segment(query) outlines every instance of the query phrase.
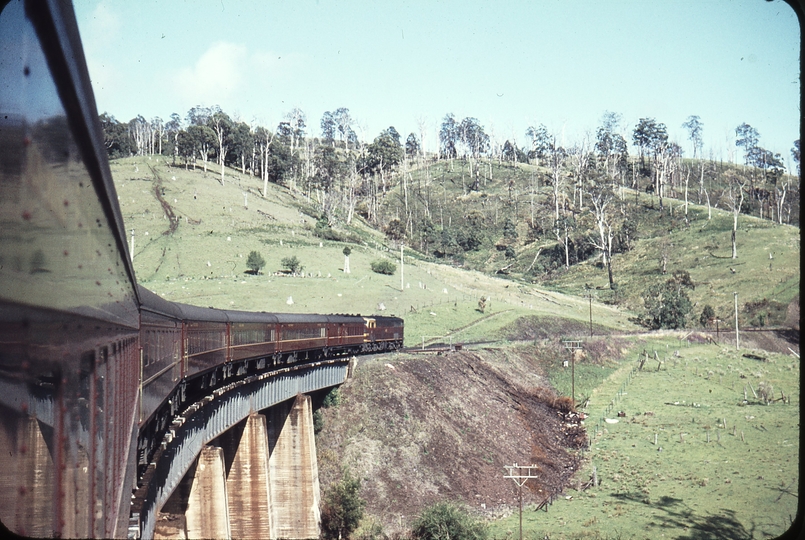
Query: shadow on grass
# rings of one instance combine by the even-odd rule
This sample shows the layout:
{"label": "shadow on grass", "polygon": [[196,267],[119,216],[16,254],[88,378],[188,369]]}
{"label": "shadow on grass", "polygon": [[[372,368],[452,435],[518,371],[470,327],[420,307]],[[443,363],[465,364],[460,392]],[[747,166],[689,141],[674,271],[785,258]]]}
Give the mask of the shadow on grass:
{"label": "shadow on grass", "polygon": [[625,502],[639,503],[660,511],[665,515],[656,515],[658,521],[651,524],[662,529],[675,531],[678,536],[673,537],[679,540],[702,540],[727,538],[741,540],[754,538],[754,525],[750,531],[737,519],[734,510],[723,509],[717,514],[699,515],[681,499],[664,496],[654,502],[641,493],[632,492],[613,494],[612,496]]}

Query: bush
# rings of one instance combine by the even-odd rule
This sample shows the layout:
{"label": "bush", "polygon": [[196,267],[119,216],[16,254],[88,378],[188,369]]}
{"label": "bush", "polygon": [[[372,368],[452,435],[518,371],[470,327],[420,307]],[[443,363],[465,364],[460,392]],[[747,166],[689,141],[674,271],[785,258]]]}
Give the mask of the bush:
{"label": "bush", "polygon": [[301,265],[301,261],[295,256],[282,258],[281,262],[282,266],[293,274],[301,272],[305,268]]}
{"label": "bush", "polygon": [[351,534],[357,527],[363,516],[365,501],[359,496],[360,480],[352,477],[346,469],[340,482],[331,486],[325,496],[321,512],[321,534],[323,539],[335,539],[350,538]]}
{"label": "bush", "polygon": [[374,261],[370,264],[372,271],[380,274],[393,275],[396,271],[396,265],[388,260],[380,260],[378,261]]}
{"label": "bush", "polygon": [[258,274],[261,268],[265,266],[266,262],[259,252],[255,251],[251,251],[248,256],[246,264],[252,274]]}
{"label": "bush", "polygon": [[487,538],[487,529],[483,524],[477,521],[464,510],[459,508],[453,504],[442,502],[425,509],[414,522],[411,533],[411,538],[415,540],[483,540]]}
{"label": "bush", "polygon": [[318,434],[323,429],[324,425],[324,420],[321,411],[317,409],[317,410],[313,412],[312,416],[313,422],[313,426],[314,434]]}
{"label": "bush", "polygon": [[387,237],[393,240],[398,241],[403,239],[406,237],[406,233],[405,226],[400,220],[395,218],[391,220],[387,226],[386,226],[384,231]]}
{"label": "bush", "polygon": [[644,325],[652,329],[668,328],[672,329],[685,328],[687,317],[693,307],[683,287],[674,280],[670,280],[665,283],[652,285],[643,294],[644,302],[647,312],[642,321]]}
{"label": "bush", "polygon": [[706,327],[709,321],[715,318],[715,312],[712,306],[708,305],[705,305],[700,316],[699,321],[702,327]]}
{"label": "bush", "polygon": [[331,390],[324,398],[322,403],[322,407],[326,408],[338,406],[341,401],[339,389],[336,387]]}

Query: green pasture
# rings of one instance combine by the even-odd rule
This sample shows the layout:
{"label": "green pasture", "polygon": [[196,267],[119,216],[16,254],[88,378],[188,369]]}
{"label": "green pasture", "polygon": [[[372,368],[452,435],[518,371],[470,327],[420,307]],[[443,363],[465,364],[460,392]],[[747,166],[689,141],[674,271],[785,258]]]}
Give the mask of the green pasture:
{"label": "green pasture", "polygon": [[[742,356],[748,352],[724,345],[691,345],[671,335],[665,339],[637,339],[626,358],[591,392],[586,425],[592,444],[575,479],[546,511],[535,512],[533,504],[524,510],[524,538],[773,538],[786,531],[796,514],[799,453],[799,360],[790,356],[753,351],[761,360]],[[493,538],[516,538],[518,534],[518,513],[490,524]],[[783,392],[790,403],[779,401],[766,405],[753,395],[761,385],[772,385],[775,399]],[[554,386],[565,388],[568,372],[554,369],[549,373]],[[595,466],[600,485],[579,491],[575,487],[590,480]],[[596,368],[605,376],[606,368],[577,366],[577,375]],[[650,355],[640,372],[636,368],[644,350]],[[661,362],[654,360],[655,350]]]}
{"label": "green pasture", "polygon": [[[207,173],[169,166],[164,159],[139,157],[117,160],[111,164],[129,241],[134,230],[134,266],[139,283],[170,300],[219,308],[265,311],[335,313],[392,314],[406,318],[406,345],[422,344],[422,336],[457,341],[500,339],[496,331],[522,315],[549,314],[586,321],[590,312],[586,300],[470,271],[423,261],[416,252],[406,250],[402,269],[397,249],[387,245],[384,237],[356,218],[345,232],[361,242],[348,243],[322,239],[313,235],[317,215],[308,199],[270,183],[267,197],[262,197],[260,180],[227,168],[224,186],[213,166]],[[626,314],[594,301],[593,316],[597,325],[624,330],[634,329]],[[246,260],[252,250],[260,252],[267,263],[259,275],[247,274]],[[371,272],[371,262],[388,257],[398,266],[392,276]],[[294,276],[283,273],[282,258],[296,256],[303,266],[303,273]],[[178,226],[170,233],[170,222],[154,189],[173,210]],[[350,247],[350,274],[345,273],[343,248]],[[490,298],[483,313],[477,308],[480,297]]]}
{"label": "green pasture", "polygon": [[[744,304],[765,299],[787,304],[799,294],[800,270],[800,234],[798,228],[744,215],[738,217],[737,259],[731,259],[732,213],[714,208],[709,219],[707,207],[690,204],[688,210],[688,223],[684,219],[684,205],[680,201],[667,199],[666,206],[674,212],[645,209],[636,216],[639,239],[632,250],[613,256],[613,275],[618,287],[617,293],[608,290],[607,271],[596,264],[596,257],[558,273],[547,281],[546,285],[571,294],[585,294],[584,283],[597,288],[593,293],[602,302],[616,302],[635,311],[642,309],[642,294],[651,284],[668,280],[676,270],[688,271],[696,288],[686,291],[695,307],[693,315],[697,318],[705,304],[710,304],[723,320],[734,315],[734,292],[738,292],[740,312]],[[667,250],[668,258],[665,276],[660,271],[660,255],[663,249]],[[749,316],[739,313],[742,326],[751,324]],[[647,195],[641,195],[641,204],[646,204]]]}

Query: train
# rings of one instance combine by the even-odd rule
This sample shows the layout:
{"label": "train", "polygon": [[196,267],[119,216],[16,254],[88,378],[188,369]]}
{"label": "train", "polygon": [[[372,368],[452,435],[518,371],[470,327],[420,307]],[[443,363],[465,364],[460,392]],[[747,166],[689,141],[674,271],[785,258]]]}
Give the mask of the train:
{"label": "train", "polygon": [[402,347],[404,336],[404,320],[394,316],[329,315],[239,311],[200,307],[168,301],[138,284],[140,323],[139,335],[140,361],[138,466],[142,468],[150,462],[157,445],[169,423],[184,407],[217,387],[257,373],[347,356],[393,351]]}
{"label": "train", "polygon": [[72,3],[48,0],[40,2],[3,2],[0,7],[4,78],[0,91],[0,365],[0,522],[15,533],[36,537],[125,537],[130,528],[131,489],[160,489],[168,479],[143,480],[171,425],[189,407],[228,385],[315,366],[346,361],[351,355],[399,349],[403,341],[403,321],[396,317],[344,315],[303,315],[211,309],[170,302],[138,285],[124,225]]}

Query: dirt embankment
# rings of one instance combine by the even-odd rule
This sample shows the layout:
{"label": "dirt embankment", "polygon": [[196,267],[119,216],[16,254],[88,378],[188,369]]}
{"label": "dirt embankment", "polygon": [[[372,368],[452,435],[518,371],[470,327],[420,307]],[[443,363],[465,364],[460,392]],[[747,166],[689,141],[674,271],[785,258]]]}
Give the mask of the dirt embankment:
{"label": "dirt embankment", "polygon": [[517,491],[512,480],[503,478],[505,465],[539,465],[542,477],[524,490],[524,501],[540,503],[552,493],[560,493],[578,465],[574,450],[587,442],[585,433],[561,409],[563,402],[547,384],[533,347],[454,352],[442,356],[389,355],[360,360],[355,376],[340,388],[341,404],[323,411],[324,427],[317,437],[320,475],[324,489],[340,477],[343,466],[362,481],[362,495],[367,501],[367,512],[381,519],[388,533],[406,526],[424,507],[441,500],[462,501],[478,512],[489,516],[505,514],[517,505]]}

